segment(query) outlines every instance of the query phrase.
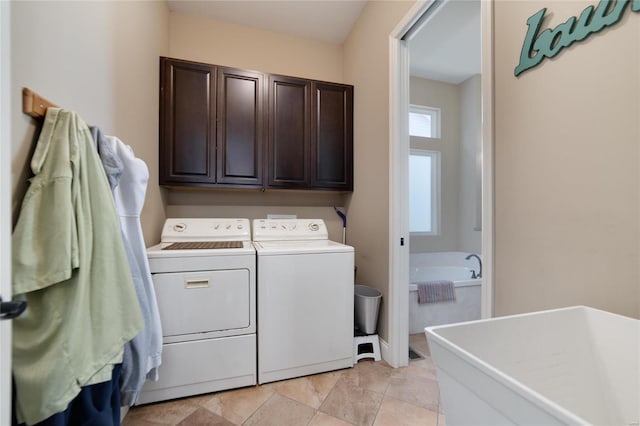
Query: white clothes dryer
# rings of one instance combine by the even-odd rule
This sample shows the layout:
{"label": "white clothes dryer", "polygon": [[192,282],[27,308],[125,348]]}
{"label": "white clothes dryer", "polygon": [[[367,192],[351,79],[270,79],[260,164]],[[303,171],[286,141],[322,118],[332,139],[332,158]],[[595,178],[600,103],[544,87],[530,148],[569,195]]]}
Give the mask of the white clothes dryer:
{"label": "white clothes dryer", "polygon": [[147,249],[147,253],[157,298],[163,333],[163,359],[157,382],[147,381],[137,402],[141,404],[256,384],[256,286],[255,251],[251,243],[250,223],[248,219],[167,219],[163,229],[161,243]]}
{"label": "white clothes dryer", "polygon": [[253,239],[257,257],[258,313],[258,383],[264,383],[344,368],[353,367],[354,281],[354,251],[352,247],[329,240],[326,225],[322,220],[310,219],[258,219],[253,221]]}

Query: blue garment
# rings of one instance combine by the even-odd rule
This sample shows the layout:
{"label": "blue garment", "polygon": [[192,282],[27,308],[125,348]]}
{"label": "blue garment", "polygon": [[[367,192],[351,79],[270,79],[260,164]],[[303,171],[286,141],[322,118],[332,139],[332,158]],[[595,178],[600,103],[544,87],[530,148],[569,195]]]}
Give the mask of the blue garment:
{"label": "blue garment", "polygon": [[111,380],[93,385],[83,387],[80,393],[69,405],[65,411],[57,413],[41,422],[38,423],[34,426],[116,426],[120,425],[120,398],[119,381],[121,364],[118,364],[113,367]]}

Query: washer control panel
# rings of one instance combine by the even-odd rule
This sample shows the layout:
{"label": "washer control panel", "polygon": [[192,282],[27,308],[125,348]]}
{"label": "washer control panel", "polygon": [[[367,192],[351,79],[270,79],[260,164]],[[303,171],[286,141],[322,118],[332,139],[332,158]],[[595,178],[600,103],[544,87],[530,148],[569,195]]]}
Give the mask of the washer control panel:
{"label": "washer control panel", "polygon": [[322,219],[254,219],[253,224],[253,241],[301,240],[328,239],[328,232],[325,224]]}
{"label": "washer control panel", "polygon": [[249,219],[221,218],[168,218],[165,222],[161,237],[161,242],[200,241],[250,241],[251,236]]}

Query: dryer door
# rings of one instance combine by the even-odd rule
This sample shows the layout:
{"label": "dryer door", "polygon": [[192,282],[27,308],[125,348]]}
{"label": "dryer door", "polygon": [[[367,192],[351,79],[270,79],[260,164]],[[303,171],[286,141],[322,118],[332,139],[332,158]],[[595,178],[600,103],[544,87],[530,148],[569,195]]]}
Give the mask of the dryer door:
{"label": "dryer door", "polygon": [[254,329],[255,325],[251,323],[251,314],[250,310],[252,299],[249,268],[224,270],[154,274],[153,279],[157,296],[163,332],[164,337],[177,336],[183,336],[198,333],[202,339],[201,333],[229,331],[236,331],[230,334],[236,334],[239,329]]}

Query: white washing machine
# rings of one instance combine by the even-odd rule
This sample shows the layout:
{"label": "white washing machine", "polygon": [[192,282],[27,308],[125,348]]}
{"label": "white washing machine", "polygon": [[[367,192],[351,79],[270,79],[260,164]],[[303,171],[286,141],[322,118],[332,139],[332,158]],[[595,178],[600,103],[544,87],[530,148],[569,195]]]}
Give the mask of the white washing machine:
{"label": "white washing machine", "polygon": [[354,251],[353,247],[330,241],[325,223],[321,220],[295,219],[259,219],[253,221],[253,239],[257,254],[258,316],[258,383],[264,383],[344,368],[353,367],[354,277]]}
{"label": "white washing machine", "polygon": [[248,219],[167,219],[164,225],[160,244],[149,248],[147,252],[158,303],[163,333],[163,345],[162,364],[159,370],[160,381],[146,383],[137,403],[141,404],[256,384],[256,284],[255,251],[251,243],[250,223]]}

